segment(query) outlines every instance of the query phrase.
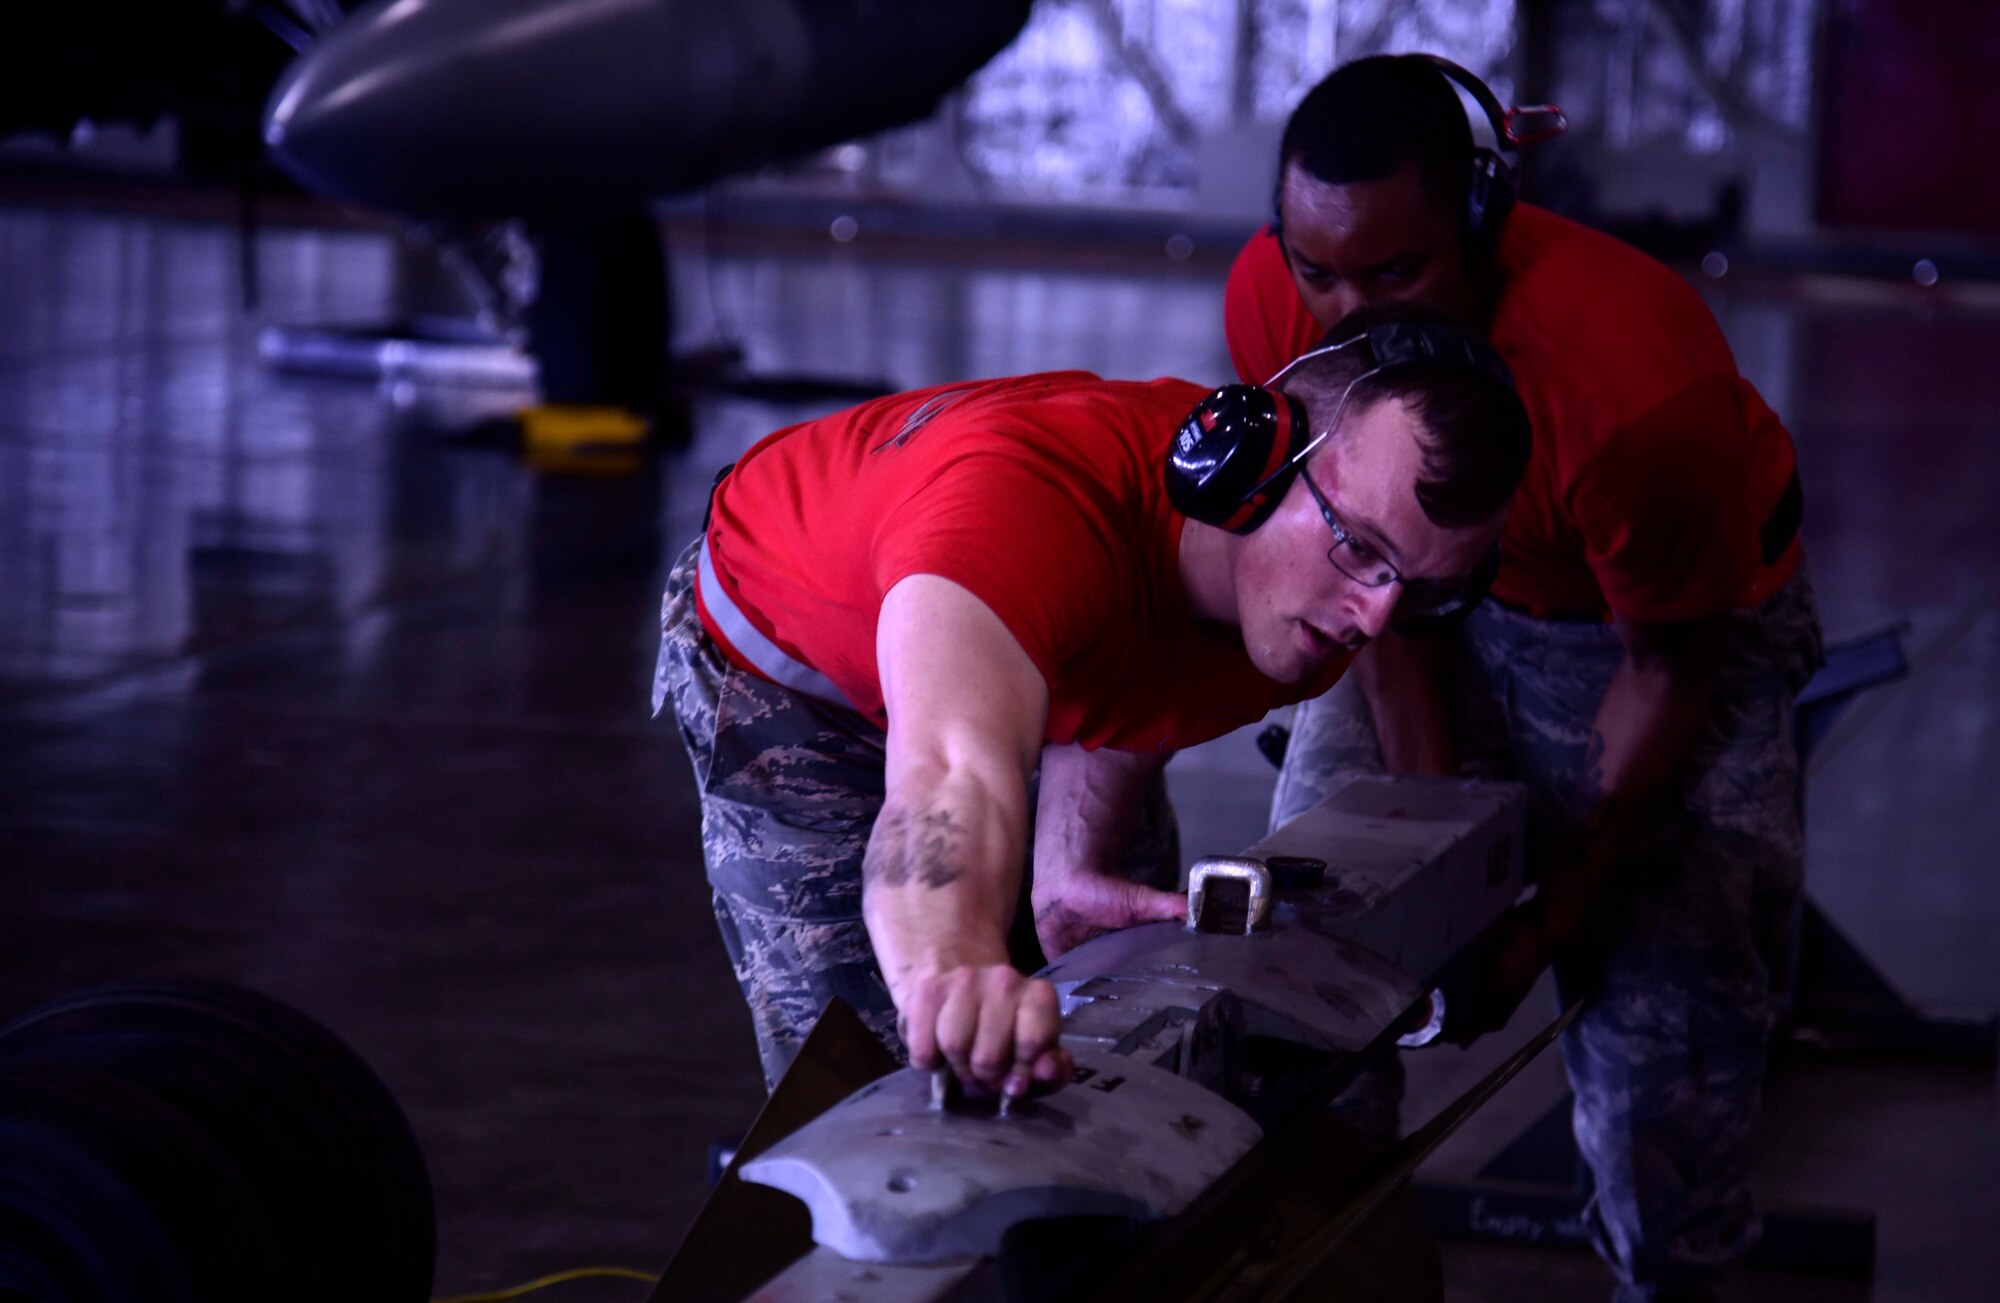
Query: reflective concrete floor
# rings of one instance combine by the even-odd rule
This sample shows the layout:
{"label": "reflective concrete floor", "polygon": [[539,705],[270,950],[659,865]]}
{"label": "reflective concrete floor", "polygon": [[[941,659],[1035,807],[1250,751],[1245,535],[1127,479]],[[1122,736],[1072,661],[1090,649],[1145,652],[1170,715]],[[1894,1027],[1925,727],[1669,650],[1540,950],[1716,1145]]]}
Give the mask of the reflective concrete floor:
{"label": "reflective concrete floor", "polygon": [[[257,361],[257,327],[270,322],[371,320],[398,306],[399,258],[386,236],[349,232],[270,232],[261,239],[262,309],[241,311],[232,231],[154,218],[15,208],[0,223],[0,1016],[89,982],[142,973],[203,972],[256,985],[324,1019],[371,1060],[412,1115],[439,1191],[442,1292],[477,1289],[588,1261],[657,1266],[700,1201],[705,1142],[742,1128],[760,1098],[752,1045],[708,917],[686,768],[673,734],[645,714],[663,565],[694,531],[711,471],[763,432],[826,406],[701,400],[690,449],[632,477],[538,475],[507,451],[438,434],[519,405],[526,395],[278,377]],[[1837,637],[1908,619],[1915,674],[1865,700],[1823,750],[1811,781],[1812,887],[1832,915],[1916,998],[2000,1008],[1997,768],[2000,764],[2000,454],[2000,313],[1848,284],[1707,285],[1748,371],[1797,432],[1809,492],[1807,532],[1829,630]],[[887,376],[900,385],[1056,367],[1224,380],[1219,266],[1076,269],[884,257],[830,250],[675,262],[684,344],[737,337],[760,368]],[[1874,1292],[1747,1277],[1730,1298],[1986,1298],[2000,1258],[2000,1129],[1991,1072],[1884,1065],[1820,1070],[1782,1085],[1761,1181],[1773,1200],[1876,1207],[1882,1266]],[[1191,854],[1233,849],[1259,830],[1271,773],[1241,734],[1182,758],[1174,772]],[[1518,1250],[1451,1249],[1454,1298],[1586,1296],[1605,1280],[1589,1258]],[[1439,1170],[1471,1168],[1554,1089],[1548,1062],[1436,1159]],[[1476,1067],[1476,1053],[1420,1065],[1410,1120]]]}

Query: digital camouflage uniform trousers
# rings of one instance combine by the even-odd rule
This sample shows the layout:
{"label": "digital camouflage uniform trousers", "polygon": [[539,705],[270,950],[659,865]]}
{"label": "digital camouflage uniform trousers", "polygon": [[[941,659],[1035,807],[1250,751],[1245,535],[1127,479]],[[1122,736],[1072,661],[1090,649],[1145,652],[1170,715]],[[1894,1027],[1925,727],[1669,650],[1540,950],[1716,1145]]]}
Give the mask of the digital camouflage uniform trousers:
{"label": "digital camouflage uniform trousers", "polygon": [[[662,640],[653,689],[654,714],[671,705],[700,790],[704,858],[723,943],[751,1013],[767,1088],[776,1084],[831,997],[844,999],[898,1057],[903,1057],[894,1007],[877,967],[861,912],[862,861],[884,795],[885,734],[848,707],[782,687],[730,663],[704,629],[696,609],[694,587],[700,540],[685,549],[670,573],[662,611]],[[1151,885],[1173,888],[1179,873],[1178,835],[1162,786],[1156,786],[1119,871]],[[1017,965],[1038,966],[1024,891],[1011,948]]]}
{"label": "digital camouflage uniform trousers", "polygon": [[[1823,656],[1809,577],[1801,572],[1760,608],[1730,615],[1724,666],[1709,722],[1681,779],[1682,801],[1640,835],[1632,853],[1614,869],[1625,890],[1602,974],[1557,971],[1558,988],[1592,992],[1561,1044],[1575,1099],[1572,1127],[1596,1183],[1591,1229],[1601,1255],[1620,1278],[1620,1299],[1669,1298],[1741,1256],[1760,1234],[1747,1182],[1768,1035],[1785,994],[1791,928],[1803,884],[1803,848],[1792,701]],[[1537,619],[1488,601],[1442,647],[1447,663],[1446,709],[1465,773],[1521,780],[1530,790],[1535,845],[1549,847],[1580,816],[1580,778],[1595,714],[1624,651],[1611,625]],[[1295,817],[1351,774],[1383,768],[1370,713],[1352,677],[1299,710],[1274,801],[1273,824]]]}

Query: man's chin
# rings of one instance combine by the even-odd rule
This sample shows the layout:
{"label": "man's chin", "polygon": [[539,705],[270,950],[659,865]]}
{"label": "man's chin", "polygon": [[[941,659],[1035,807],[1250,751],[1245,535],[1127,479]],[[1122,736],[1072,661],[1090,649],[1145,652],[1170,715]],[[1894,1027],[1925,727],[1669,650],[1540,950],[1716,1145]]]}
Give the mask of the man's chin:
{"label": "man's chin", "polygon": [[1332,654],[1315,659],[1303,667],[1294,677],[1280,681],[1290,685],[1308,683],[1321,677],[1330,666],[1337,662],[1345,663],[1351,661],[1361,648],[1341,645]]}
{"label": "man's chin", "polygon": [[1313,656],[1299,653],[1289,655],[1253,657],[1253,664],[1267,678],[1279,684],[1289,686],[1304,683],[1316,677],[1332,659],[1333,655]]}
{"label": "man's chin", "polygon": [[1267,647],[1265,657],[1256,658],[1261,673],[1279,684],[1294,685],[1307,682],[1317,677],[1337,659],[1350,658],[1366,644],[1367,638],[1356,635],[1343,642],[1329,637],[1314,627],[1295,622],[1291,627],[1293,637],[1277,648]]}
{"label": "man's chin", "polygon": [[1302,676],[1302,670],[1296,659],[1273,656],[1265,649],[1253,649],[1246,647],[1252,667],[1262,676],[1276,683],[1287,685],[1297,682]]}

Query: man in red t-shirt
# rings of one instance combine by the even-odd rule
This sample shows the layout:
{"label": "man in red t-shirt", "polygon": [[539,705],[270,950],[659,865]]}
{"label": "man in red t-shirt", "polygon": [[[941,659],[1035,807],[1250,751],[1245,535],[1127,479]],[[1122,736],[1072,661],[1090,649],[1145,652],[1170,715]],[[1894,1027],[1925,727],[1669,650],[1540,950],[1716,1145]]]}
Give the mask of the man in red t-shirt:
{"label": "man in red t-shirt", "polygon": [[[705,859],[725,945],[752,1010],[767,1081],[774,1084],[830,997],[841,996],[919,1068],[947,1063],[966,1082],[1012,1094],[1068,1079],[1053,989],[1010,964],[1008,936],[1031,843],[1034,928],[1051,956],[1103,930],[1185,915],[1185,898],[1121,874],[1146,792],[1170,755],[1326,689],[1360,646],[1391,622],[1478,600],[1465,584],[1491,546],[1527,455],[1528,425],[1502,365],[1481,340],[1432,313],[1399,309],[1358,320],[1284,379],[1283,394],[1237,388],[1211,393],[1184,381],[1114,382],[1076,371],[958,384],[892,396],[775,433],[748,451],[717,485],[707,529],[677,564],[668,585],[654,710],[671,701],[701,789]],[[1393,359],[1400,331],[1455,345],[1462,361]],[[1164,885],[1177,881],[1179,863],[1153,865]]]}
{"label": "man in red t-shirt", "polygon": [[1284,132],[1274,221],[1243,248],[1228,278],[1224,319],[1233,362],[1246,380],[1268,375],[1353,311],[1387,301],[1427,301],[1482,323],[1512,369],[1535,428],[1532,458],[1502,535],[1503,558],[1491,601],[1451,636],[1423,643],[1393,636],[1368,649],[1342,687],[1299,710],[1274,805],[1273,821],[1290,819],[1355,770],[1506,774],[1534,791],[1544,859],[1539,899],[1516,913],[1485,979],[1468,982],[1446,1029],[1462,1041],[1503,1024],[1553,955],[1564,998],[1587,1001],[1564,1040],[1580,1147],[1596,1178],[1594,1232],[1626,1298],[1678,1296],[1745,1251],[1757,1233],[1744,1176],[1784,938],[1803,875],[1796,760],[1789,739],[1792,698],[1820,657],[1819,631],[1797,537],[1801,498],[1790,436],[1737,369],[1715,320],[1685,281],[1629,246],[1542,210],[1512,203],[1512,128],[1488,90],[1460,68],[1420,55],[1363,59],[1335,71],[1301,102]]}

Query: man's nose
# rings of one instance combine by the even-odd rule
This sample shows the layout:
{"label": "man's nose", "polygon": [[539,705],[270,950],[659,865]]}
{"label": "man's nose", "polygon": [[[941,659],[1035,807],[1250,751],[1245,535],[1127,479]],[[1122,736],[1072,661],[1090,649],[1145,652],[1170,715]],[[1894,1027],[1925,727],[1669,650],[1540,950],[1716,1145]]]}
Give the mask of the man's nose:
{"label": "man's nose", "polygon": [[1336,323],[1358,309],[1368,306],[1370,299],[1354,286],[1352,282],[1344,281],[1333,289],[1331,296]]}
{"label": "man's nose", "polygon": [[1380,637],[1390,625],[1401,594],[1401,584],[1393,582],[1373,589],[1356,584],[1357,594],[1355,600],[1356,626],[1371,639]]}

